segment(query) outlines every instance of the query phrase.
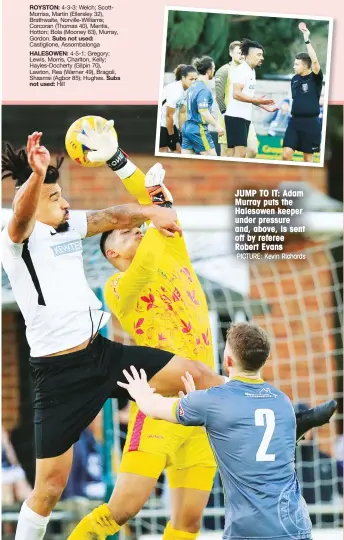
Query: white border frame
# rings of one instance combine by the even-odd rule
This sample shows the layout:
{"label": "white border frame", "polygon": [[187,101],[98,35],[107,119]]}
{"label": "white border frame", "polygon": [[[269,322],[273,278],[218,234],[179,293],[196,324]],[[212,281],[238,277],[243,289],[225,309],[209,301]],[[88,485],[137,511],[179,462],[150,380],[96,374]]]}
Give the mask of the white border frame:
{"label": "white border frame", "polygon": [[[225,161],[247,163],[261,163],[265,164],[278,165],[310,167],[318,167],[324,167],[326,133],[327,127],[327,116],[329,96],[329,86],[331,67],[331,63],[333,32],[333,17],[325,17],[294,14],[283,15],[279,13],[272,13],[245,11],[231,11],[215,9],[192,8],[173,6],[166,6],[164,12],[164,21],[160,70],[160,82],[155,147],[155,156],[172,158],[209,160],[214,161]],[[326,78],[324,96],[324,110],[323,115],[320,162],[318,163],[308,163],[297,161],[291,161],[227,157],[169,153],[159,152],[160,127],[162,95],[164,86],[164,71],[166,55],[168,19],[169,11],[180,11],[210,13],[232,15],[246,15],[266,17],[300,19],[317,20],[327,22],[329,26],[327,49]]]}

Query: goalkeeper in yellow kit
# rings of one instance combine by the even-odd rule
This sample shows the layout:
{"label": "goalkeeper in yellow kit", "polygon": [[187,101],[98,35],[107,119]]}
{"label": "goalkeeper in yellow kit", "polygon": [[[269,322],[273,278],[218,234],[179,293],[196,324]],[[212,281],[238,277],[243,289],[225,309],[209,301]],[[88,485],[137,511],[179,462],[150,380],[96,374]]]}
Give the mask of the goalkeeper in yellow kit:
{"label": "goalkeeper in yellow kit", "polygon": [[[214,366],[213,353],[207,303],[204,293],[191,263],[183,236],[165,237],[150,225],[144,235],[139,228],[119,230],[103,234],[101,240],[101,248],[108,261],[119,270],[106,282],[105,297],[107,305],[116,316],[124,329],[132,336],[137,345],[146,345],[184,355],[190,359],[202,361],[210,367]],[[127,438],[114,493],[111,501],[116,510],[116,514],[123,514],[123,519],[116,517],[117,522],[125,521],[139,511],[147,500],[163,470],[166,469],[171,493],[172,516],[164,531],[164,540],[196,538],[200,527],[202,515],[210,494],[216,469],[214,458],[204,429],[200,427],[190,428],[148,418],[140,411],[135,403],[131,403],[130,416]],[[146,176],[124,156],[125,164],[116,171],[126,188],[142,204],[155,204],[172,205],[172,197],[163,184],[165,171],[159,163],[152,167]]]}

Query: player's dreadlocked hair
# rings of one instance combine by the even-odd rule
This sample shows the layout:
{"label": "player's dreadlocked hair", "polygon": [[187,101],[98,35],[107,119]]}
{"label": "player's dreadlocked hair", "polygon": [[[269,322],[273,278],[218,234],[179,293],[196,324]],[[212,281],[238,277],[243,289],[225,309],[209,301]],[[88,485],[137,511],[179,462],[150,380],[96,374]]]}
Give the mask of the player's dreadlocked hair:
{"label": "player's dreadlocked hair", "polygon": [[[32,173],[32,170],[28,162],[27,154],[25,147],[15,151],[9,143],[5,143],[5,150],[2,156],[2,179],[10,177],[16,181],[15,187],[18,188],[25,183]],[[56,183],[59,177],[59,170],[65,157],[56,158],[56,166],[50,165],[48,167],[44,183],[49,184]]]}
{"label": "player's dreadlocked hair", "polygon": [[256,48],[260,49],[265,53],[263,46],[259,43],[248,38],[246,38],[241,41],[240,46],[243,56],[248,56],[250,47],[251,48]]}

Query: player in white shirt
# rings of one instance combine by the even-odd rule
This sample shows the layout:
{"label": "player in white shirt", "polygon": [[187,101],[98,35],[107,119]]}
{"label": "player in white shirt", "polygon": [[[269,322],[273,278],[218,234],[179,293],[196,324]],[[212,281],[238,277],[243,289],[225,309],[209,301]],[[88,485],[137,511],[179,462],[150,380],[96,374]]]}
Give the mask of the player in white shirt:
{"label": "player in white shirt", "polygon": [[245,38],[240,44],[241,52],[245,59],[232,73],[228,104],[225,114],[225,120],[228,148],[232,150],[231,156],[244,158],[247,152],[247,140],[250,126],[252,119],[252,106],[255,105],[269,112],[273,112],[277,110],[273,100],[262,97],[258,98],[254,97],[256,85],[256,80],[255,69],[262,65],[264,58],[264,49],[259,43]]}
{"label": "player in white shirt", "polygon": [[[230,61],[222,66],[218,69],[215,76],[216,96],[216,100],[221,113],[220,120],[221,124],[225,127],[225,121],[224,114],[228,105],[230,85],[231,85],[232,73],[244,60],[240,47],[240,41],[232,41],[229,46],[229,53]],[[247,144],[247,152],[246,157],[251,158],[255,158],[258,151],[259,144],[255,129],[253,122],[251,122],[248,135]],[[233,149],[228,149],[226,130],[223,135],[219,139],[221,150],[221,156],[228,157],[232,157],[234,153]]]}
{"label": "player in white shirt", "polygon": [[165,86],[163,90],[161,114],[159,152],[181,152],[180,139],[180,130],[182,126],[179,120],[181,110],[185,109],[186,91],[199,76],[194,66],[181,64],[175,70],[175,81]]}
{"label": "player in white shirt", "polygon": [[[67,482],[73,455],[73,445],[79,438],[80,434],[93,420],[109,397],[121,397],[118,391],[117,380],[123,368],[131,365],[148,370],[152,384],[164,393],[175,395],[181,388],[181,375],[187,369],[195,375],[201,387],[219,384],[223,379],[203,364],[176,356],[168,352],[147,347],[129,347],[103,338],[98,332],[111,316],[102,310],[101,304],[88,285],[84,273],[82,253],[82,238],[111,230],[137,227],[149,220],[167,237],[181,231],[172,209],[149,205],[130,204],[74,214],[62,193],[58,181],[62,160],[58,160],[55,166],[50,165],[50,152],[40,144],[42,133],[35,132],[28,137],[27,149],[16,151],[8,144],[2,158],[2,178],[11,176],[16,182],[17,191],[13,203],[13,215],[1,234],[2,262],[11,284],[15,298],[24,317],[30,349],[30,366],[34,381],[34,420],[36,447],[36,475],[34,489],[20,511],[15,540],[41,540],[44,536],[49,517]],[[109,121],[104,128],[97,121],[94,131],[86,121],[83,125],[84,134],[78,136],[80,141],[92,150],[87,155],[91,161],[103,161],[121,177],[126,178],[134,173],[136,168],[124,155],[111,131],[114,121]],[[106,503],[90,513],[85,538],[103,538],[119,529]]]}

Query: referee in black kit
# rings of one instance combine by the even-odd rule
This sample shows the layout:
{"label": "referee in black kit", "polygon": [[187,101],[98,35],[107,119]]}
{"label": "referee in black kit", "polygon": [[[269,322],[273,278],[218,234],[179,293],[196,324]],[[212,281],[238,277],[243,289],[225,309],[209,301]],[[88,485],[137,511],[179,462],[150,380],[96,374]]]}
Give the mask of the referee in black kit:
{"label": "referee in black kit", "polygon": [[307,53],[298,53],[295,58],[294,65],[295,76],[291,79],[292,105],[291,117],[283,142],[283,160],[291,161],[296,150],[304,153],[304,162],[312,162],[314,153],[320,151],[321,135],[321,124],[319,119],[320,109],[319,101],[322,89],[323,75],[316,53],[309,39],[310,32],[304,23],[300,23],[299,27],[303,34],[307,50]]}

